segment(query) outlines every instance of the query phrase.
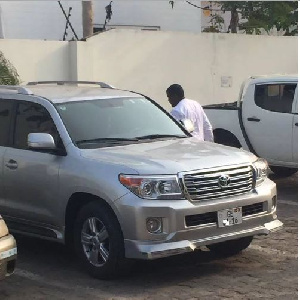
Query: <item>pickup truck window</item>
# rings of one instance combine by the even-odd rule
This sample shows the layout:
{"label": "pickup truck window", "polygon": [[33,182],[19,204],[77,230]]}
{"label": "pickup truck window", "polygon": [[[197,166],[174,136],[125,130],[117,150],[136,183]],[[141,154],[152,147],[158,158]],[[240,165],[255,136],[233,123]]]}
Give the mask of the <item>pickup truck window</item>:
{"label": "pickup truck window", "polygon": [[178,125],[165,113],[150,101],[144,98],[119,98],[99,99],[62,103],[55,105],[65,125],[72,140],[77,147],[82,148],[98,148],[110,145],[109,146],[127,143],[133,143],[144,140],[142,137],[147,137],[150,139],[173,137],[186,137],[186,135]]}
{"label": "pickup truck window", "polygon": [[38,104],[29,102],[22,101],[17,107],[17,112],[15,129],[14,140],[14,147],[23,149],[27,149],[27,139],[29,133],[48,133],[52,135],[56,144],[60,138],[55,125],[48,111],[42,106]]}
{"label": "pickup truck window", "polygon": [[296,86],[296,84],[267,84],[265,85],[257,85],[255,88],[255,101],[256,105],[266,110],[283,113],[291,113],[292,107]]}
{"label": "pickup truck window", "polygon": [[13,104],[14,102],[10,100],[0,100],[0,146],[6,146],[8,143],[9,134],[9,130],[12,113],[13,108]]}

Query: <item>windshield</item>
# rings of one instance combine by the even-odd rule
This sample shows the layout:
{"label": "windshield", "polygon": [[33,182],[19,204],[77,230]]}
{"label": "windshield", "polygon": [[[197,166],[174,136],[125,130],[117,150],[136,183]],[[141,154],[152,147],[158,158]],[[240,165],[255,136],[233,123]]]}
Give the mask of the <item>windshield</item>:
{"label": "windshield", "polygon": [[110,146],[127,143],[131,143],[164,138],[181,138],[186,136],[182,129],[166,114],[159,108],[150,101],[144,98],[108,98],[110,99],[89,100],[56,104],[56,107],[65,125],[72,140],[77,147],[82,148],[96,148]]}

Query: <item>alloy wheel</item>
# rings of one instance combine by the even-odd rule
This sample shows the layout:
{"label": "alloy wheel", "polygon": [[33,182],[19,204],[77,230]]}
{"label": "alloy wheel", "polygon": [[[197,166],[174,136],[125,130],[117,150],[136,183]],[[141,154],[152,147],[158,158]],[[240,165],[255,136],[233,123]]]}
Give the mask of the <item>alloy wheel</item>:
{"label": "alloy wheel", "polygon": [[81,235],[81,241],[85,256],[91,264],[97,267],[102,266],[106,263],[109,257],[109,235],[107,230],[105,226],[101,220],[95,217],[89,217],[83,224]]}

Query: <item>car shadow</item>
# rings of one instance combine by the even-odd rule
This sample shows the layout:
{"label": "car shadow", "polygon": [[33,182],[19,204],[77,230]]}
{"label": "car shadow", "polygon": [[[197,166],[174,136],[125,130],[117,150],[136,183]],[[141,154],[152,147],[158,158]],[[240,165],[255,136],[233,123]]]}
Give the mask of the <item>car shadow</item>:
{"label": "car shadow", "polygon": [[[205,276],[222,271],[223,267],[218,262],[221,258],[209,251],[196,250],[193,252],[159,259],[151,261],[137,260],[132,260],[128,270],[116,280],[120,283],[128,283],[134,279],[135,285],[137,281],[146,281],[148,282],[153,280],[152,284],[162,284],[158,282],[165,282],[169,279],[173,281],[176,280],[198,278],[205,274]],[[22,236],[18,234],[14,234],[17,241],[18,249],[18,263],[17,267],[22,270],[25,269],[29,272],[40,275],[46,274],[48,279],[55,279],[58,272],[60,277],[77,280],[80,278],[81,284],[92,284],[94,279],[99,286],[99,281],[90,277],[81,266],[74,253],[62,244],[58,244],[50,241],[37,239],[35,238]]]}

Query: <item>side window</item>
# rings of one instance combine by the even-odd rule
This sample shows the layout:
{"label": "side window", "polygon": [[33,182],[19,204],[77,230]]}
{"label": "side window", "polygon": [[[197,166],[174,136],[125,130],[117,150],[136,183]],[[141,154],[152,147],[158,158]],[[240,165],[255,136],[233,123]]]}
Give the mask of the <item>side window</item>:
{"label": "side window", "polygon": [[56,127],[48,111],[42,106],[38,104],[29,102],[22,102],[18,104],[17,109],[14,138],[14,146],[18,148],[27,149],[27,141],[29,133],[48,133],[52,135],[56,144],[58,143],[59,137]]}
{"label": "side window", "polygon": [[9,134],[9,130],[10,124],[13,108],[13,104],[14,104],[13,100],[0,100],[0,146],[7,146],[8,144]]}
{"label": "side window", "polygon": [[268,85],[257,85],[255,88],[255,101],[256,105],[266,110],[276,112],[287,113],[291,113],[292,107],[296,86],[296,84],[272,84]]}

